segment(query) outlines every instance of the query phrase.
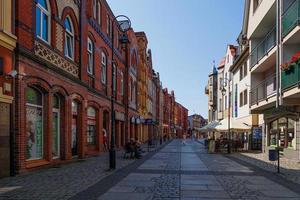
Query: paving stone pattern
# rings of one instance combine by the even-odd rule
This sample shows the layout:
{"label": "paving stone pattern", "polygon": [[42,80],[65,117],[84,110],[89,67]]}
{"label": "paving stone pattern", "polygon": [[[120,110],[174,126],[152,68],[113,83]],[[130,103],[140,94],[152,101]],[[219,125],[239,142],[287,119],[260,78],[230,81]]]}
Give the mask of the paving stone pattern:
{"label": "paving stone pattern", "polygon": [[[237,154],[232,154],[232,157],[239,159],[257,166],[258,167],[265,170],[272,172],[276,172],[277,170],[277,161],[269,161],[268,159],[268,155],[265,153],[235,153]],[[280,176],[284,177],[286,179],[298,184],[300,184],[300,163],[297,161],[284,158],[280,158]]]}
{"label": "paving stone pattern", "polygon": [[[82,199],[101,200],[196,200],[206,199],[223,200],[229,199],[270,200],[277,200],[300,199],[300,185],[286,180],[271,173],[249,165],[245,162],[234,158],[218,154],[208,154],[203,145],[195,141],[188,140],[184,143],[180,140],[174,140],[157,151],[150,153],[141,160],[133,161],[129,161],[125,160],[127,166],[111,174],[109,172],[96,174],[101,171],[98,169],[101,164],[100,158],[70,165],[60,169],[53,169],[46,170],[25,176],[0,180],[0,199],[35,199],[67,199],[71,197],[72,200]],[[60,172],[51,173],[52,170],[56,170]],[[74,177],[80,175],[80,180]],[[9,188],[10,191],[4,191]]]}

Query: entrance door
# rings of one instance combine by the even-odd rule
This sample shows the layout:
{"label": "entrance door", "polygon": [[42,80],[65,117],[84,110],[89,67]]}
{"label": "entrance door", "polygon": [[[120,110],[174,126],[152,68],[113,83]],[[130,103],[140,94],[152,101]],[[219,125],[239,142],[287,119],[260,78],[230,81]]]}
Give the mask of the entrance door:
{"label": "entrance door", "polygon": [[0,103],[0,156],[0,177],[7,176],[11,175],[10,174],[10,136],[10,104],[2,103]]}
{"label": "entrance door", "polygon": [[78,144],[77,137],[77,116],[73,116],[72,121],[72,141],[71,139],[72,143],[71,145],[72,151],[72,156],[77,156],[78,154],[77,148]]}

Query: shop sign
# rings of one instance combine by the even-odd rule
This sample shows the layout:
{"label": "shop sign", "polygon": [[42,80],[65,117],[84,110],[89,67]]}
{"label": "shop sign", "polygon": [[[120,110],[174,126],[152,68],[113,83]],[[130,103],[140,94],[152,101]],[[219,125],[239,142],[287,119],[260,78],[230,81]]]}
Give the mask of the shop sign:
{"label": "shop sign", "polygon": [[253,130],[253,139],[257,140],[261,140],[262,138],[262,128],[258,127],[254,127]]}
{"label": "shop sign", "polygon": [[141,123],[141,119],[139,118],[140,117],[136,118],[136,124],[140,124]]}
{"label": "shop sign", "polygon": [[135,123],[135,117],[131,117],[131,123]]}
{"label": "shop sign", "polygon": [[145,119],[145,120],[144,124],[148,125],[152,125],[153,124],[153,120],[151,119]]}
{"label": "shop sign", "polygon": [[117,112],[116,110],[115,115],[115,119],[121,121],[125,121],[125,114],[120,112]]}
{"label": "shop sign", "polygon": [[289,114],[293,114],[294,115],[298,114],[298,112],[295,112],[295,109],[291,107],[283,106],[279,106],[278,108],[274,108],[270,109],[265,112],[264,111],[264,115],[265,119],[267,119],[281,116]]}

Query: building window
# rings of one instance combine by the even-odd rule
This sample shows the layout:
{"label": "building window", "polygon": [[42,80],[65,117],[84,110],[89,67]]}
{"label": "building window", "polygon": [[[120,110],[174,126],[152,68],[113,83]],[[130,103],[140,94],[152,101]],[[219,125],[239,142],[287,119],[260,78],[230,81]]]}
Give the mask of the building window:
{"label": "building window", "polygon": [[101,25],[101,4],[98,0],[97,5],[97,20],[99,25]]}
{"label": "building window", "polygon": [[247,89],[245,90],[244,91],[240,93],[240,107],[244,106],[248,104],[248,90]]}
{"label": "building window", "polygon": [[124,76],[123,72],[120,72],[120,79],[121,85],[120,92],[123,97],[124,94]]}
{"label": "building window", "polygon": [[90,38],[88,38],[88,50],[87,48],[88,52],[88,65],[87,72],[92,75],[93,75],[94,71],[94,63],[93,59],[94,49],[93,44]]}
{"label": "building window", "polygon": [[65,26],[65,56],[73,60],[74,58],[74,33],[71,22],[69,17],[68,16],[65,20],[64,24]]}
{"label": "building window", "polygon": [[243,103],[244,98],[243,100],[243,92],[241,92],[240,95],[240,106],[241,108],[244,104]]}
{"label": "building window", "polygon": [[88,107],[87,112],[88,121],[87,122],[87,141],[88,145],[95,145],[96,143],[96,110],[92,107]]}
{"label": "building window", "polygon": [[38,0],[36,6],[36,36],[44,41],[48,43],[50,42],[50,20],[50,10],[48,2],[45,0]]}
{"label": "building window", "polygon": [[244,105],[247,105],[248,103],[248,92],[246,89],[244,92]]}
{"label": "building window", "polygon": [[106,24],[106,30],[108,37],[110,34],[110,19],[109,15],[107,15]]}
{"label": "building window", "polygon": [[105,53],[103,52],[102,51],[101,58],[102,56],[101,61],[101,82],[104,84],[106,84],[107,76],[107,58]]}
{"label": "building window", "polygon": [[55,158],[59,158],[60,156],[60,109],[61,107],[60,98],[59,96],[55,94],[53,97],[53,106],[52,110],[53,114],[52,119],[52,157]]}
{"label": "building window", "polygon": [[115,92],[117,87],[117,83],[116,79],[117,81],[116,70],[116,66],[117,65],[113,64],[113,70],[112,68],[113,72],[113,91]]}
{"label": "building window", "polygon": [[26,160],[31,160],[42,159],[44,154],[44,140],[43,119],[44,121],[43,112],[43,96],[42,92],[35,88],[27,88],[26,91],[26,141],[27,139],[26,146]]}
{"label": "building window", "polygon": [[240,73],[240,80],[241,80],[247,76],[248,69],[247,64],[247,62],[245,62],[242,66],[239,71]]}
{"label": "building window", "polygon": [[97,19],[97,0],[93,0],[93,15],[94,19]]}

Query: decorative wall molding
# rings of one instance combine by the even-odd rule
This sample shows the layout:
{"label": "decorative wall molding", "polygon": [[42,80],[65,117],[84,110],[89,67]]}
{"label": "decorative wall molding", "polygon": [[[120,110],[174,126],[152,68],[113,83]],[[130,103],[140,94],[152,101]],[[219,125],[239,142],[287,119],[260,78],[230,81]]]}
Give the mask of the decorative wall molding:
{"label": "decorative wall molding", "polygon": [[67,72],[76,77],[79,77],[79,67],[53,51],[45,45],[40,42],[36,40],[35,43],[34,51],[35,55],[36,55],[46,60],[54,65],[59,68],[62,69]]}

